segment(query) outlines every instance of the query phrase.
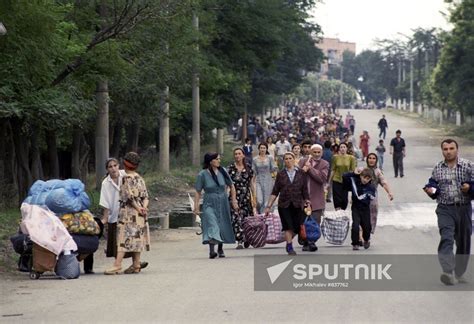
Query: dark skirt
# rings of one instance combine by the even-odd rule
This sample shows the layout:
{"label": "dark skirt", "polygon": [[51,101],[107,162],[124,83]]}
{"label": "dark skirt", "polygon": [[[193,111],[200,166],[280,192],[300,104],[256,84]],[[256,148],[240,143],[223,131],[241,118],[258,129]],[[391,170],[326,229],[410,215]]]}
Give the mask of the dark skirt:
{"label": "dark skirt", "polygon": [[106,253],[106,257],[114,257],[114,259],[117,255],[117,223],[108,223],[107,226],[107,240]]}
{"label": "dark skirt", "polygon": [[[117,256],[117,223],[108,223],[107,226],[107,238],[106,253],[106,257],[112,257],[116,258]],[[124,256],[124,258],[128,258],[132,257],[133,253],[134,252],[126,252]]]}
{"label": "dark skirt", "polygon": [[343,210],[347,209],[348,203],[348,191],[344,189],[344,188],[343,184],[335,181],[332,182],[333,197],[334,207],[335,209],[339,208]]}
{"label": "dark skirt", "polygon": [[282,224],[282,231],[292,230],[295,234],[299,233],[301,224],[303,224],[304,220],[303,212],[300,208],[296,207],[291,203],[290,206],[286,208],[278,207],[279,214]]}

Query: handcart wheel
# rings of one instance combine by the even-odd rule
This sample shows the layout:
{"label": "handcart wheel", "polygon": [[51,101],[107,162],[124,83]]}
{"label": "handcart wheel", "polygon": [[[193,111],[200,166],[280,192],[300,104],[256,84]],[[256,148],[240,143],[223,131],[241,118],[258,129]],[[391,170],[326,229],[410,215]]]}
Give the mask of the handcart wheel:
{"label": "handcart wheel", "polygon": [[35,280],[39,279],[40,278],[40,274],[36,272],[32,271],[31,273],[30,271],[30,279]]}

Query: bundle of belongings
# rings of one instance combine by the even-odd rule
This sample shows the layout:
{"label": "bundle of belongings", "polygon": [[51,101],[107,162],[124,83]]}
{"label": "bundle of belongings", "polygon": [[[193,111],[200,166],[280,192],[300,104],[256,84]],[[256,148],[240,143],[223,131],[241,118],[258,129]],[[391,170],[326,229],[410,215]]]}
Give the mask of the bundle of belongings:
{"label": "bundle of belongings", "polygon": [[[90,200],[86,192],[84,184],[78,179],[36,181],[30,189],[27,197],[21,207],[22,218],[19,233],[10,238],[16,252],[20,254],[20,258],[17,268],[21,271],[30,272],[31,279],[38,279],[43,272],[54,271],[57,276],[66,279],[78,278],[80,274],[79,261],[91,256],[99,247],[99,238],[102,234],[103,224],[89,212]],[[90,264],[90,271],[92,271],[92,264]]]}

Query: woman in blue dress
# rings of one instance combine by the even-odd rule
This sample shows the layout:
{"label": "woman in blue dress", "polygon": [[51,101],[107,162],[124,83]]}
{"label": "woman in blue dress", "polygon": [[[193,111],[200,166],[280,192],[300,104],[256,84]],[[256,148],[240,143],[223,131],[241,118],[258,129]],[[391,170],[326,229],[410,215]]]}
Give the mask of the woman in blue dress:
{"label": "woman in blue dress", "polygon": [[[237,210],[238,206],[235,188],[229,175],[225,169],[220,166],[220,156],[216,153],[207,153],[204,158],[204,164],[203,169],[198,174],[195,187],[196,188],[194,213],[199,214],[200,209],[199,202],[204,189],[202,212],[201,218],[202,224],[202,239],[203,244],[209,244],[209,258],[213,259],[217,257],[225,257],[223,248],[223,244],[235,244],[235,238],[231,220],[231,212],[226,188],[230,188],[231,200],[232,208]],[[216,243],[218,246],[217,254],[215,250]]]}

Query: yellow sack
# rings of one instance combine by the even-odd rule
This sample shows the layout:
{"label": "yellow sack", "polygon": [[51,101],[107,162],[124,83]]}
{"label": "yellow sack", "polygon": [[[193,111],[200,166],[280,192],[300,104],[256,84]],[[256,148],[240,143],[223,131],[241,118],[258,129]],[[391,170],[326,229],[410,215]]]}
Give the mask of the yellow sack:
{"label": "yellow sack", "polygon": [[92,214],[88,210],[84,210],[84,211],[72,214],[65,214],[62,216],[60,218],[62,222],[70,234],[74,234],[93,235],[98,235],[100,232],[100,227],[94,219]]}

